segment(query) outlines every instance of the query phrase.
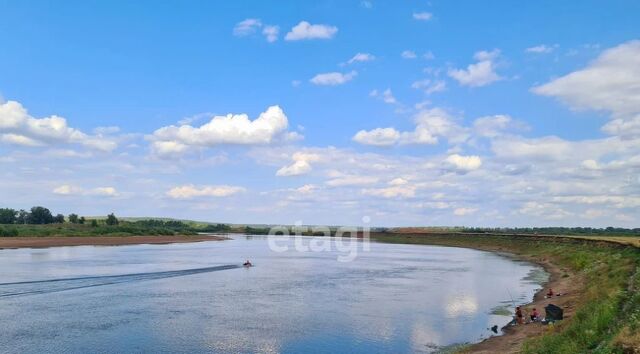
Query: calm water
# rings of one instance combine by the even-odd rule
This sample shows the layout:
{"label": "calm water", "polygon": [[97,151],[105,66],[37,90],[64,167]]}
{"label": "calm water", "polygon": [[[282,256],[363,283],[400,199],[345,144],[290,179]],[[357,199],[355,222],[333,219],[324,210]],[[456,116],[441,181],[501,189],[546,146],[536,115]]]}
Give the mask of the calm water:
{"label": "calm water", "polygon": [[[338,251],[303,253],[292,250],[283,253],[271,252],[264,237],[238,237],[229,241],[186,244],[107,247],[84,246],[43,249],[0,250],[0,352],[42,353],[47,352],[225,352],[291,353],[296,352],[334,353],[339,352],[431,352],[440,347],[457,343],[477,341],[492,334],[487,327],[506,324],[510,317],[490,314],[494,308],[511,304],[511,296],[518,302],[527,302],[539,286],[531,280],[531,275],[541,272],[537,267],[490,253],[458,248],[373,243],[370,252],[360,254],[353,262],[337,262]],[[248,257],[256,265],[252,268],[236,267]]]}

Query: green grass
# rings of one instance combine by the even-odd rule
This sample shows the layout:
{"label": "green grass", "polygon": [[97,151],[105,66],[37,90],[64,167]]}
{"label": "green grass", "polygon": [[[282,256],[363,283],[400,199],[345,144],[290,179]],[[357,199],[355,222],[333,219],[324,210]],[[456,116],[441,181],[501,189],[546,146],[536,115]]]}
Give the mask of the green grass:
{"label": "green grass", "polygon": [[111,226],[100,224],[96,227],[86,224],[83,225],[66,223],[62,224],[32,225],[0,225],[0,236],[6,237],[23,236],[35,237],[58,236],[62,237],[67,236],[133,236],[170,235],[193,235],[197,233],[193,230],[187,229],[160,227],[153,227],[141,225],[136,225],[135,223],[121,222],[120,224]]}
{"label": "green grass", "polygon": [[529,353],[640,353],[640,295],[638,291],[640,287],[640,248],[590,240],[549,237],[529,237],[486,235],[406,235],[380,234],[371,235],[373,239],[384,242],[439,245],[477,248],[482,249],[507,251],[522,255],[550,259],[553,263],[574,273],[582,275],[586,281],[585,288],[578,309],[573,317],[554,327],[554,331],[525,342],[521,352]]}

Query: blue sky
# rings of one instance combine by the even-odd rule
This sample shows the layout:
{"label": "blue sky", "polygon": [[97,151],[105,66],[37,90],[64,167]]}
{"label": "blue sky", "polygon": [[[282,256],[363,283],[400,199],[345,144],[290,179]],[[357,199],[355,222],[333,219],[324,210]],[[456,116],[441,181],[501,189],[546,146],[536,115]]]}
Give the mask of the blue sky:
{"label": "blue sky", "polygon": [[[376,225],[467,225],[500,226],[548,225],[637,226],[640,206],[640,91],[638,3],[633,1],[538,2],[370,1],[216,2],[2,1],[0,68],[0,133],[1,199],[9,206],[23,208],[40,203],[64,213],[171,216],[244,223],[307,223],[358,224],[365,215]],[[265,111],[265,120],[255,121]]]}

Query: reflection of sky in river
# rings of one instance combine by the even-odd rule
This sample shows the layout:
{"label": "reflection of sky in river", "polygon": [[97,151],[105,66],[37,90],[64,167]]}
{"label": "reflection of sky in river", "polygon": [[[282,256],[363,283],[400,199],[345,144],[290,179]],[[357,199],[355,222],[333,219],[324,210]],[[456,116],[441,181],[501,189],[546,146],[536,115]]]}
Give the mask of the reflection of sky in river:
{"label": "reflection of sky in river", "polygon": [[[82,278],[74,281],[0,285],[0,318],[5,328],[0,333],[0,351],[29,352],[56,351],[76,352],[91,351],[114,352],[257,352],[268,353],[291,352],[430,352],[434,347],[478,340],[489,335],[488,326],[505,324],[510,318],[488,314],[491,309],[510,299],[509,293],[519,302],[526,302],[538,286],[522,279],[535,267],[490,253],[457,248],[372,243],[370,252],[362,254],[353,262],[336,262],[336,253],[271,252],[263,237],[238,238],[231,241],[189,244],[106,247],[69,247],[33,250],[0,250],[1,283],[67,278]],[[256,266],[250,269],[238,268],[176,276],[172,271],[242,263],[248,257]],[[55,291],[44,294],[1,297],[16,290]],[[63,292],[65,286],[80,288]]]}

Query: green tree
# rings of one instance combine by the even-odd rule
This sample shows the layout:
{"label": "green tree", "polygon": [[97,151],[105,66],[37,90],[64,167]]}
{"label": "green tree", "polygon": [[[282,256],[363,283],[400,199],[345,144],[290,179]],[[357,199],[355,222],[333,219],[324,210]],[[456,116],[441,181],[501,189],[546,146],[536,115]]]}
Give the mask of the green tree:
{"label": "green tree", "polygon": [[107,216],[106,223],[108,225],[118,225],[119,222],[115,215],[112,213]]}
{"label": "green tree", "polygon": [[53,223],[64,223],[65,221],[64,215],[62,214],[57,214],[53,219]]}
{"label": "green tree", "polygon": [[86,220],[84,216],[83,216],[79,218],[78,223],[81,224],[85,224]]}
{"label": "green tree", "polygon": [[77,214],[73,213],[72,213],[68,215],[68,220],[70,223],[77,224],[79,223],[79,219]]}
{"label": "green tree", "polygon": [[13,209],[7,208],[0,208],[0,224],[13,224],[16,222],[17,216],[17,211]]}
{"label": "green tree", "polygon": [[97,227],[98,225],[97,220],[93,219],[91,221],[91,227]]}
{"label": "green tree", "polygon": [[26,211],[22,209],[17,213],[16,222],[14,223],[19,224],[27,224],[29,219],[29,213]]}
{"label": "green tree", "polygon": [[37,207],[32,207],[28,217],[27,218],[27,224],[49,224],[54,222],[54,218],[49,209],[39,206],[35,206]]}

